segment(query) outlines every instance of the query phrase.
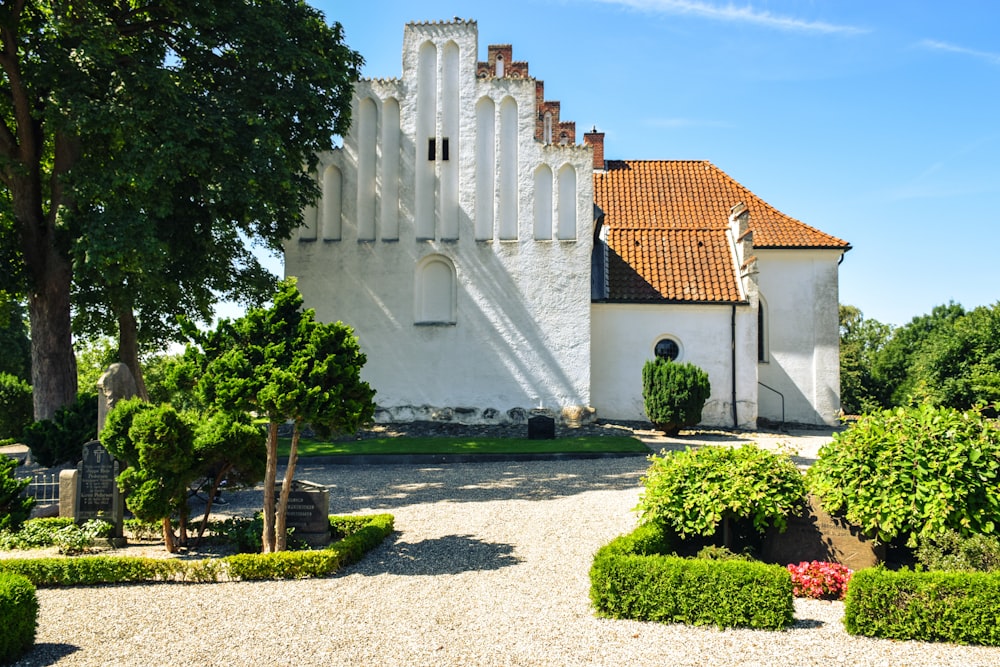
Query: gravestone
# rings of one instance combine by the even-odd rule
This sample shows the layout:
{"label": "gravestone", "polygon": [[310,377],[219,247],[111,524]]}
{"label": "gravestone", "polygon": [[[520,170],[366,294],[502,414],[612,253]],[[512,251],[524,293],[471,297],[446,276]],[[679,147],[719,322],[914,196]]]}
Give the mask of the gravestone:
{"label": "gravestone", "polygon": [[123,501],[116,482],[119,471],[119,464],[96,439],[84,444],[82,460],[78,466],[74,520],[79,524],[91,519],[100,519],[113,524],[112,538],[121,538],[123,534]]}
{"label": "gravestone", "polygon": [[824,511],[816,497],[809,495],[807,509],[797,516],[789,517],[786,532],[780,533],[772,528],[765,535],[761,556],[763,561],[784,565],[814,560],[839,563],[855,571],[864,568],[873,566],[885,558],[884,548],[875,546],[874,541],[862,534],[859,528],[839,517],[835,517]]}
{"label": "gravestone", "polygon": [[[324,546],[330,543],[331,539],[329,520],[329,491],[325,486],[306,481],[293,480],[290,487],[286,515],[286,528],[294,528],[293,539],[300,539],[312,546]],[[281,484],[277,484],[276,496],[280,496]]]}
{"label": "gravestone", "polygon": [[103,428],[108,412],[120,401],[136,396],[138,392],[135,380],[129,368],[124,363],[112,363],[98,381],[98,420],[97,431],[98,435]]}
{"label": "gravestone", "polygon": [[528,440],[550,440],[555,438],[555,421],[552,417],[541,415],[536,415],[528,419]]}

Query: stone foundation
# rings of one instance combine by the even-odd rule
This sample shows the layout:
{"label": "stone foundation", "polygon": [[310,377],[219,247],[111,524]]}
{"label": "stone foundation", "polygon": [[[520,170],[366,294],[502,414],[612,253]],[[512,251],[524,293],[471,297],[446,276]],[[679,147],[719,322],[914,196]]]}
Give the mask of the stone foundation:
{"label": "stone foundation", "polygon": [[438,407],[426,405],[418,406],[408,405],[404,406],[377,406],[374,420],[378,424],[393,424],[417,422],[425,422],[467,425],[527,425],[530,418],[534,416],[552,417],[560,426],[576,427],[593,423],[597,420],[595,408],[587,406],[566,406],[559,409],[515,407],[504,412],[494,408],[460,407]]}

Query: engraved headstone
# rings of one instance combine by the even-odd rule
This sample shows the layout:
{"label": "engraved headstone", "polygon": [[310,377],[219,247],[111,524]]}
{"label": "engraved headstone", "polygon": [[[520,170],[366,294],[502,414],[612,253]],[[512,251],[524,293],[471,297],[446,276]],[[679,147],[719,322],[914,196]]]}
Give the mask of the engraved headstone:
{"label": "engraved headstone", "polygon": [[764,561],[784,565],[814,560],[839,563],[853,570],[874,566],[884,558],[884,549],[875,546],[874,541],[862,534],[858,527],[852,525],[842,518],[832,516],[823,510],[818,500],[810,494],[807,509],[798,516],[789,517],[786,532],[780,533],[774,529],[769,530],[765,536],[761,556]]}
{"label": "engraved headstone", "polygon": [[122,498],[117,485],[118,464],[97,439],[84,444],[82,460],[78,466],[76,503],[75,504],[74,518],[79,524],[93,518],[107,521],[113,525],[112,537],[121,537],[123,520]]}
{"label": "engraved headstone", "polygon": [[[329,490],[321,485],[306,481],[294,480],[291,485],[286,513],[286,527],[294,529],[293,538],[303,540],[312,546],[321,546],[330,543],[329,506]],[[275,493],[280,493],[280,485]]]}

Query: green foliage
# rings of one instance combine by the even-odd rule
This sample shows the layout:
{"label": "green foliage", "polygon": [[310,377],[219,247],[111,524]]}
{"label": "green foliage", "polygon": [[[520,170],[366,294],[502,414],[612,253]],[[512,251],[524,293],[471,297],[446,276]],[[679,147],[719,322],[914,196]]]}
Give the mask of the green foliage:
{"label": "green foliage", "polygon": [[94,546],[98,538],[107,538],[110,534],[112,527],[110,523],[97,519],[91,519],[81,525],[71,524],[57,530],[53,533],[53,543],[58,549],[59,553],[67,555],[75,555],[89,552]]}
{"label": "green foliage", "polygon": [[643,522],[661,524],[681,537],[714,535],[724,519],[747,519],[760,534],[773,525],[784,531],[788,516],[800,507],[806,494],[803,477],[789,458],[766,451],[751,443],[737,448],[708,446],[693,450],[689,448],[682,452],[664,452],[662,456],[651,456],[652,463],[643,479],[644,490],[637,508]]}
{"label": "green foliage", "polygon": [[34,585],[26,577],[16,574],[0,571],[0,616],[3,620],[3,632],[0,632],[0,664],[11,664],[30,649],[34,644],[39,606]]}
{"label": "green foliage", "polygon": [[31,386],[23,380],[13,375],[0,372],[0,438],[19,438],[25,429],[33,420],[33,407]]}
{"label": "green foliage", "polygon": [[131,467],[139,465],[139,453],[130,431],[136,416],[152,409],[153,405],[136,396],[130,399],[120,400],[106,416],[104,426],[100,435],[100,441],[103,447],[116,459]]}
{"label": "green foliage", "polygon": [[950,529],[939,535],[922,538],[916,551],[916,557],[919,565],[928,570],[967,571],[989,572],[1000,571],[1000,536],[975,534],[965,537]]}
{"label": "green foliage", "polygon": [[[7,374],[12,375],[26,382],[30,382],[31,376],[31,344],[25,320],[24,309],[22,305],[2,292],[2,285],[0,285],[0,349],[3,353],[0,357],[0,374]],[[0,235],[0,243],[4,242]]]}
{"label": "green foliage", "polygon": [[[207,476],[224,474],[229,488],[236,488],[255,484],[263,478],[266,461],[265,435],[261,428],[253,423],[247,415],[218,412],[198,422],[194,444],[194,453],[198,461],[199,472]],[[212,487],[213,496],[216,489]]]}
{"label": "green foliage", "polygon": [[214,533],[236,549],[238,553],[260,553],[262,549],[263,518],[258,512],[254,518],[238,517],[229,518],[217,524],[213,524]]}
{"label": "green foliage", "polygon": [[847,414],[857,415],[882,407],[884,391],[874,370],[876,362],[892,335],[892,328],[873,319],[866,319],[861,311],[854,306],[843,305],[839,306],[840,331],[840,398],[843,411]]}
{"label": "green foliage", "polygon": [[677,363],[664,358],[646,361],[642,371],[642,382],[643,396],[646,415],[653,424],[668,433],[676,433],[680,428],[697,424],[701,421],[703,408],[711,393],[710,383],[707,373],[696,366],[686,363]]}
{"label": "green foliage", "polygon": [[963,644],[1000,646],[1000,574],[977,573],[889,571],[881,567],[856,571],[847,590],[844,613],[844,625],[849,634],[898,640],[935,641]]}
{"label": "green foliage", "polygon": [[34,498],[21,498],[20,493],[29,484],[29,480],[19,480],[14,477],[14,471],[18,464],[16,460],[5,455],[0,455],[0,530],[16,531],[29,516],[34,503]]}
{"label": "green foliage", "polygon": [[979,404],[1000,404],[1000,302],[990,307],[979,307],[954,320],[952,327],[940,327],[931,334],[915,356],[912,373],[914,380],[913,395],[916,400],[962,410],[970,409]]}
{"label": "green foliage", "polygon": [[899,408],[866,415],[845,431],[835,434],[832,442],[820,449],[818,460],[807,473],[808,486],[829,513],[841,513],[867,533],[886,543],[902,537],[911,548],[920,539],[953,530],[962,535],[997,533],[1000,513],[1000,426],[975,411],[965,412],[923,405],[915,408]]}
{"label": "green foliage", "polygon": [[76,355],[78,385],[85,393],[96,393],[98,380],[107,370],[110,365],[119,361],[116,342],[112,339],[105,336],[101,336],[84,341],[78,345]]}
{"label": "green foliage", "polygon": [[68,462],[75,462],[81,459],[83,445],[97,436],[97,395],[80,393],[74,403],[57,410],[52,419],[37,421],[27,426],[22,434],[24,442],[31,450],[33,459],[42,466],[49,467]]}
{"label": "green foliage", "polygon": [[18,529],[0,531],[0,550],[44,548],[55,545],[55,535],[61,529],[74,524],[73,519],[68,517],[46,517],[27,519]]}
{"label": "green foliage", "polygon": [[600,549],[595,556],[590,572],[592,604],[600,615],[618,618],[698,625],[715,625],[721,628],[740,627],[776,630],[785,628],[793,622],[794,605],[791,577],[787,570],[779,566],[741,560],[711,560],[687,559],[653,553],[630,553],[627,547],[634,545],[645,549],[657,543],[647,536],[633,541],[619,539]]}
{"label": "green foliage", "polygon": [[331,517],[331,526],[349,526],[349,535],[323,549],[303,552],[285,552],[278,554],[241,554],[213,560],[188,561],[174,558],[146,558],[105,556],[11,559],[0,559],[0,573],[10,572],[22,575],[37,586],[89,586],[101,584],[159,581],[210,581],[300,578],[308,576],[328,576],[342,567],[356,562],[393,532],[393,516],[386,514],[358,517]]}

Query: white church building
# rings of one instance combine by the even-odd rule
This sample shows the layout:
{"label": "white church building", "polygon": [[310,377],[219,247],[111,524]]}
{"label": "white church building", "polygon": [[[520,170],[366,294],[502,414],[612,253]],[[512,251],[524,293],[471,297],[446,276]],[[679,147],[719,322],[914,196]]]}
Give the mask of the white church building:
{"label": "white church building", "polygon": [[468,423],[523,423],[532,414],[546,414],[568,423],[597,419],[645,420],[641,390],[642,364],[658,355],[696,364],[709,374],[712,390],[703,413],[703,425],[754,428],[758,421],[836,425],[839,408],[838,266],[850,244],[777,211],[709,162],[605,160],[604,135],[594,130],[577,143],[575,123],[561,120],[559,102],[545,100],[543,82],[528,75],[528,63],[513,60],[511,45],[488,46],[485,61],[479,61],[477,23],[458,21],[405,25],[401,78],[359,80],[355,88],[351,130],[340,148],[319,156],[320,200],[285,249],[285,275],[296,276],[306,304],[324,321],[341,321],[353,327],[368,360],[362,374],[376,391],[378,422],[432,420]]}

